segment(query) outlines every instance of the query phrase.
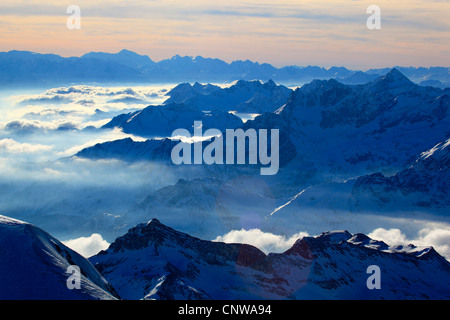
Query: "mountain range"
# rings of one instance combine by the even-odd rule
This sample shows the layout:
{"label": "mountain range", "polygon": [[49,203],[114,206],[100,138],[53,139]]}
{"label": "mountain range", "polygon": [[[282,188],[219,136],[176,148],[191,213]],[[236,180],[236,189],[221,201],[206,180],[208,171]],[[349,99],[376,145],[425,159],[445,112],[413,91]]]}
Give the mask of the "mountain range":
{"label": "mountain range", "polygon": [[[292,247],[282,253],[271,253],[267,255],[253,246],[244,244],[229,244],[202,240],[170,228],[154,220],[138,225],[112,243],[109,248],[89,259],[94,265],[113,285],[122,297],[129,299],[210,299],[219,300],[294,299],[449,299],[450,264],[431,248],[418,248],[414,246],[388,246],[384,242],[373,240],[363,234],[351,234],[346,231],[325,232],[315,237],[305,237],[298,239]],[[367,268],[376,264],[382,271],[381,290],[369,290],[367,286]],[[432,272],[434,276],[430,278],[428,272]]]}
{"label": "mountain range", "polygon": [[[81,107],[103,117],[100,125],[79,132],[105,137],[132,136],[91,145],[69,157],[41,163],[14,163],[11,181],[1,179],[2,214],[30,222],[28,223],[0,215],[0,299],[384,299],[449,299],[450,263],[432,248],[409,245],[389,245],[365,235],[381,229],[398,226],[418,235],[431,225],[447,228],[449,204],[450,88],[449,68],[440,67],[423,68],[401,67],[355,71],[340,67],[325,68],[291,66],[279,68],[246,60],[228,63],[218,59],[176,56],[156,63],[146,56],[124,50],[115,54],[95,52],[78,57],[65,58],[57,55],[15,51],[0,53],[0,84],[2,88],[50,87],[72,84],[115,85],[177,83],[170,91],[152,92],[154,98],[167,98],[159,104],[147,105],[148,95],[135,95],[133,89],[121,89],[105,99],[106,103],[131,103],[134,107],[106,113],[92,101]],[[171,160],[171,153],[179,138],[170,136],[175,129],[193,130],[195,121],[202,121],[203,129],[279,130],[279,172],[272,176],[260,176],[261,163],[254,165],[175,165]],[[289,249],[279,253],[266,253],[248,244],[218,242],[219,236],[248,230],[288,238],[303,232],[318,235],[299,238]],[[86,259],[48,233],[69,239],[99,233],[111,244],[108,249]],[[28,108],[41,102],[54,107],[71,102],[55,93],[81,90],[76,87],[54,89],[55,94],[21,100],[17,106]],[[82,290],[71,290],[67,288],[68,268],[72,265],[80,266]],[[375,265],[381,270],[381,291],[367,288],[368,268]],[[21,131],[21,122],[14,121],[5,125],[6,135]],[[447,256],[440,235],[436,250]],[[207,146],[205,142],[191,140],[192,144]]]}
{"label": "mountain range", "polygon": [[[347,178],[378,171],[397,172],[416,159],[423,152],[448,138],[450,121],[448,110],[450,102],[449,90],[416,85],[395,68],[388,73],[364,85],[346,85],[334,80],[315,80],[293,91],[269,81],[268,83],[239,81],[227,89],[218,88],[209,93],[197,92],[194,86],[185,87],[182,95],[174,88],[179,104],[172,103],[172,92],[167,93],[169,103],[158,106],[150,106],[137,112],[119,115],[106,124],[105,128],[119,128],[128,133],[146,137],[154,135],[168,137],[175,128],[192,129],[194,119],[205,121],[205,127],[217,127],[222,131],[226,128],[261,129],[268,128],[280,130],[280,162],[292,170],[302,166],[303,170],[296,173],[313,177],[317,171],[323,176]],[[272,102],[278,100],[281,106],[274,112],[264,112],[254,119],[242,123],[234,117],[226,114],[244,105],[247,112],[258,113],[258,107],[252,109],[250,101],[261,94],[271,97],[272,103],[264,104],[258,106],[278,106]],[[114,157],[114,153],[122,159],[120,150],[111,149],[118,144],[107,143],[94,146],[80,152],[77,156],[84,156],[89,153],[101,158],[100,148],[107,153],[104,157]],[[124,139],[121,144],[133,145],[133,149],[147,148],[146,144]],[[247,94],[234,96],[244,90]],[[162,158],[154,154],[152,158]],[[167,128],[163,133],[160,127]],[[242,95],[240,101],[235,98]],[[310,173],[306,174],[305,167]]]}
{"label": "mountain range", "polygon": [[[131,228],[127,233],[117,238],[107,249],[88,259],[82,257],[42,230],[30,224],[0,215],[0,271],[1,298],[19,300],[87,300],[95,299],[106,300],[114,299],[199,300],[208,299],[231,300],[254,299],[290,300],[311,299],[449,299],[450,264],[431,247],[399,246],[389,246],[383,242],[371,239],[363,234],[351,234],[346,231],[323,232],[319,236],[299,238],[291,248],[281,253],[264,253],[255,247],[247,244],[231,244],[203,240],[175,230],[154,219]],[[71,276],[67,272],[69,266],[78,266],[81,271],[81,280],[79,288],[69,288],[67,284]],[[376,265],[379,269],[379,289],[368,289],[369,267]]]}
{"label": "mountain range", "polygon": [[266,112],[274,112],[279,108],[284,105],[292,92],[292,90],[282,85],[277,85],[272,79],[264,83],[258,80],[250,81],[240,80],[233,83],[230,87],[222,88],[210,84],[204,85],[197,83],[191,86],[189,83],[184,83],[177,86],[166,94],[171,97],[165,101],[164,104],[175,102],[191,107],[202,108],[209,110],[217,110],[259,114]]}
{"label": "mountain range", "polygon": [[[357,221],[355,214],[395,214],[399,216],[420,218],[425,212],[441,219],[448,217],[447,154],[450,123],[448,90],[416,85],[395,68],[388,73],[364,85],[346,85],[334,80],[316,80],[292,91],[283,105],[274,112],[267,112],[240,125],[244,129],[276,128],[280,130],[280,171],[274,177],[260,177],[257,166],[234,165],[174,166],[170,160],[170,151],[177,142],[167,138],[142,142],[127,139],[97,144],[78,152],[74,158],[117,159],[132,162],[149,160],[171,166],[180,173],[179,182],[155,191],[122,214],[135,224],[150,217],[165,218],[173,226],[182,231],[206,238],[245,226],[288,236],[304,226],[318,232],[325,222],[330,229],[343,228],[346,223],[356,224],[358,228],[364,227],[363,220]],[[181,102],[178,108],[190,110],[184,103],[208,98],[208,103],[196,105],[201,111],[217,102],[225,101],[226,94],[233,95],[234,90],[214,89],[204,92],[198,87],[183,85],[183,94],[176,95]],[[161,118],[155,117],[134,127],[134,118],[127,114],[122,122],[127,124],[126,132],[139,135],[141,126],[147,128],[146,136],[152,132],[153,123],[169,123],[172,103],[158,106],[158,110],[168,110]],[[188,119],[181,127],[188,129],[192,126],[192,119]],[[180,220],[179,216],[196,216],[194,220]],[[224,103],[224,109],[231,109],[238,105],[231,99],[230,108]],[[248,87],[250,84],[239,81],[234,85]],[[252,87],[261,88],[264,84],[251,83]]]}
{"label": "mountain range", "polygon": [[[205,177],[187,180],[181,179],[175,184],[157,190],[151,193],[141,201],[130,207],[123,215],[129,221],[140,222],[150,216],[165,220],[177,229],[210,239],[217,235],[233,230],[258,228],[265,231],[290,235],[304,227],[317,232],[325,225],[337,228],[351,227],[369,232],[371,227],[366,224],[365,215],[393,216],[397,218],[420,218],[425,213],[441,220],[448,220],[449,192],[448,147],[450,142],[447,140],[424,152],[406,168],[393,175],[386,176],[379,172],[363,175],[343,181],[318,183],[307,187],[299,187],[295,193],[282,194],[281,190],[291,190],[295,185],[286,186],[270,185],[261,177],[249,175],[244,176],[231,173],[210,173],[211,177]],[[131,159],[134,154],[132,150],[129,155]],[[100,151],[97,147],[86,151],[93,150]],[[180,220],[182,216],[191,219]],[[170,162],[168,154],[165,161]],[[137,142],[130,145],[143,143]],[[287,180],[281,180],[280,184]]]}
{"label": "mountain range", "polygon": [[119,128],[126,133],[131,133],[143,137],[170,137],[175,130],[181,128],[190,129],[191,135],[193,132],[194,121],[202,121],[203,126],[203,130],[213,129],[214,128],[223,131],[227,129],[234,129],[242,126],[242,120],[238,117],[230,113],[224,111],[216,110],[205,112],[199,108],[186,106],[186,105],[172,103],[160,106],[149,106],[142,110],[126,114],[122,114],[115,117],[109,122],[102,127],[105,128]]}
{"label": "mountain range", "polygon": [[[315,79],[329,79],[333,78],[349,84],[363,84],[389,72],[389,69],[372,69],[365,72],[357,70],[350,70],[344,67],[332,67],[328,69],[315,66],[300,67],[296,66],[275,67],[269,64],[249,61],[235,61],[228,63],[219,59],[196,57],[183,57],[179,55],[156,62],[145,55],[140,55],[125,49],[115,54],[111,53],[93,52],[85,54],[80,57],[63,57],[53,54],[43,54],[25,51],[18,51],[0,52],[0,84],[3,88],[38,87],[50,87],[60,85],[83,84],[130,84],[199,82],[231,82],[237,80],[252,80],[256,79],[264,81],[272,79],[278,83],[297,85],[309,82]],[[417,83],[444,88],[449,86],[450,80],[449,68],[445,67],[416,68],[412,67],[398,67],[398,69]]]}

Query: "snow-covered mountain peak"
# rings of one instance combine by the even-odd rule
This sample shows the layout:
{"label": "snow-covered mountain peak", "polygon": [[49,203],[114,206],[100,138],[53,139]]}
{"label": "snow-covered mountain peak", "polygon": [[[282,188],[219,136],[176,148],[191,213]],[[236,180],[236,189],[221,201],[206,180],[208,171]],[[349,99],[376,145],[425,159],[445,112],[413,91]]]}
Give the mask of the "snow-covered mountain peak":
{"label": "snow-covered mountain peak", "polygon": [[167,240],[173,238],[179,238],[179,235],[174,236],[175,230],[172,229],[163,225],[156,219],[153,219],[146,223],[142,223],[132,228],[124,235],[118,238],[107,248],[113,252],[123,252],[129,250],[139,250],[145,248],[154,246],[155,247],[163,243]]}
{"label": "snow-covered mountain peak", "polygon": [[[65,299],[69,300],[76,299],[118,299],[117,294],[110,284],[104,279],[88,260],[69,248],[47,233],[34,225],[0,215],[0,289],[0,300],[7,299],[36,299],[41,300],[45,299],[56,300]],[[70,289],[67,285],[67,281],[70,275],[67,270],[71,266],[76,266],[80,269],[79,289]]]}
{"label": "snow-covered mountain peak", "polygon": [[354,236],[347,241],[352,244],[368,247],[371,248],[378,250],[387,250],[390,248],[389,247],[385,242],[377,240],[374,240],[362,233],[358,233],[354,235],[352,235]]}
{"label": "snow-covered mountain peak", "polygon": [[[165,226],[153,218],[149,223],[141,224],[113,243],[107,251],[91,258],[96,267],[111,281],[121,296],[127,299],[307,299],[315,298],[326,299],[344,298],[349,299],[388,299],[428,297],[429,298],[448,298],[448,285],[450,281],[450,264],[431,248],[417,248],[413,246],[398,246],[388,247],[383,243],[372,239],[362,234],[353,235],[347,231],[324,232],[318,236],[301,238],[288,250],[283,253],[271,253],[267,255],[251,245],[214,242],[199,239]],[[369,265],[378,265],[383,273],[383,290],[371,291],[366,286],[367,275],[366,270]],[[125,238],[129,247],[122,246],[123,250],[115,251],[118,242],[125,243]],[[440,276],[431,278],[426,276],[431,270]],[[147,241],[150,236],[153,242]]]}
{"label": "snow-covered mountain peak", "polygon": [[173,229],[163,224],[157,219],[154,218],[148,222],[140,224],[130,230],[123,236],[116,239],[110,246],[107,251],[102,251],[99,255],[107,254],[107,252],[116,253],[122,253],[132,251],[140,251],[142,250],[158,254],[160,247],[169,247],[177,250],[184,248],[183,250],[193,250],[200,254],[213,255],[220,259],[236,261],[240,265],[247,265],[252,263],[256,260],[266,256],[263,252],[252,246],[245,244],[226,244],[218,242],[213,242],[199,239],[179,231]]}
{"label": "snow-covered mountain peak", "polygon": [[333,89],[340,88],[344,88],[347,86],[334,79],[330,79],[328,80],[314,80],[310,83],[305,85],[300,88],[299,88],[295,90],[306,92],[322,93]]}
{"label": "snow-covered mountain peak", "polygon": [[155,218],[151,219],[148,223],[147,221],[147,225],[152,224],[161,224],[159,220]]}
{"label": "snow-covered mountain peak", "polygon": [[239,88],[239,87],[244,88],[249,88],[254,86],[258,86],[262,85],[262,81],[258,80],[251,80],[249,81],[241,79],[235,82],[233,86]]}
{"label": "snow-covered mountain peak", "polygon": [[336,231],[332,231],[324,232],[317,236],[306,236],[301,238],[296,241],[292,247],[285,252],[286,254],[290,255],[294,254],[298,254],[306,259],[313,259],[322,248],[326,247],[333,244],[338,245],[351,239],[354,236],[346,230],[338,230]]}
{"label": "snow-covered mountain peak", "polygon": [[343,241],[346,241],[352,238],[352,234],[346,230],[340,230],[336,231],[330,231],[321,233],[316,239],[326,242],[333,243],[339,243]]}
{"label": "snow-covered mountain peak", "polygon": [[28,223],[19,220],[12,218],[1,215],[0,216],[0,224],[13,226],[16,225],[24,225]]}
{"label": "snow-covered mountain peak", "polygon": [[381,79],[385,81],[398,82],[406,82],[410,83],[411,81],[402,73],[398,70],[398,69],[394,68],[384,76]]}
{"label": "snow-covered mountain peak", "polygon": [[239,117],[224,111],[214,110],[210,112],[205,112],[201,109],[194,106],[176,103],[170,103],[163,105],[151,105],[139,111],[131,113],[118,115],[101,128],[112,128],[116,127],[121,128],[123,132],[151,138],[156,137],[170,137],[174,130],[182,128],[192,131],[193,121],[202,121],[204,130],[215,128],[222,131],[226,129],[233,129],[241,126],[243,122]]}
{"label": "snow-covered mountain peak", "polygon": [[409,90],[412,86],[418,86],[411,81],[402,73],[398,69],[394,68],[385,75],[380,77],[371,83],[368,84],[368,87],[375,91],[396,90],[394,89],[401,90]]}
{"label": "snow-covered mountain peak", "polygon": [[386,251],[388,252],[395,253],[404,253],[409,255],[412,256],[423,259],[444,259],[443,257],[438,254],[436,250],[432,247],[430,247],[416,246],[412,244],[407,244],[409,245],[397,245],[389,247]]}
{"label": "snow-covered mountain peak", "polygon": [[277,86],[275,82],[271,79],[270,79],[265,83],[262,85],[268,87],[270,88],[273,88]]}

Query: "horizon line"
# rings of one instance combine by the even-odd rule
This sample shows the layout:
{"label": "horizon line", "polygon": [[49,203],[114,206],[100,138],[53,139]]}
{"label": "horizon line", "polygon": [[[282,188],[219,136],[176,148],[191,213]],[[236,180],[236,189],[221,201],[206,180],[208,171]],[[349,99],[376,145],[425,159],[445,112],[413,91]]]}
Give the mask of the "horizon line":
{"label": "horizon line", "polygon": [[170,60],[176,57],[185,58],[190,58],[193,60],[200,58],[214,60],[219,60],[224,62],[230,65],[235,62],[250,62],[255,64],[264,65],[269,65],[277,69],[280,69],[288,67],[297,67],[299,68],[316,67],[322,68],[326,70],[329,70],[333,68],[344,68],[350,71],[364,71],[385,69],[404,68],[413,68],[417,69],[424,68],[428,69],[435,68],[450,68],[450,67],[439,65],[433,65],[425,66],[421,65],[415,66],[410,65],[408,66],[400,66],[400,65],[380,67],[368,67],[360,69],[356,69],[342,65],[333,65],[328,67],[324,66],[310,64],[306,65],[289,64],[281,66],[277,66],[269,62],[261,62],[248,59],[240,59],[229,61],[220,58],[206,57],[199,55],[187,55],[175,54],[171,57],[166,58],[158,61],[154,60],[147,54],[142,54],[125,48],[116,52],[96,51],[90,51],[82,54],[78,56],[76,55],[64,55],[50,52],[46,53],[39,52],[28,50],[22,50],[12,49],[8,51],[0,51],[0,54],[4,53],[19,52],[23,52],[35,54],[46,55],[53,55],[68,59],[73,58],[81,58],[85,55],[93,53],[102,53],[107,54],[116,55],[124,51],[128,51],[137,55],[149,58],[153,63],[159,63],[163,61]]}

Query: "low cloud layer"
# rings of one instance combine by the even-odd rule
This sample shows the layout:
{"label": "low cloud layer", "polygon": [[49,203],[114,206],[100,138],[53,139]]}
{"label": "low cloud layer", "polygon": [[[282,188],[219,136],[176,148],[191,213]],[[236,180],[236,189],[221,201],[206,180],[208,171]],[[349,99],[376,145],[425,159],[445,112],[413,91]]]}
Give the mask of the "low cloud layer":
{"label": "low cloud layer", "polygon": [[[98,143],[130,137],[134,140],[139,140],[139,138],[124,134],[119,130],[104,130],[100,128],[118,114],[131,112],[144,108],[146,104],[160,104],[167,98],[165,95],[171,86],[123,87],[102,87],[81,85],[66,87],[60,87],[47,90],[37,94],[30,94],[26,92],[12,92],[10,96],[6,91],[0,97],[3,109],[0,121],[0,157],[8,158],[14,161],[52,161],[62,157],[70,156],[85,148]],[[29,158],[32,151],[34,158]]]}
{"label": "low cloud layer", "polygon": [[7,139],[1,139],[0,142],[0,154],[4,152],[9,153],[33,153],[52,150],[51,149],[54,147],[48,145],[36,144],[22,143],[15,141],[16,140],[5,138]]}
{"label": "low cloud layer", "polygon": [[[405,245],[412,244],[421,247],[428,247],[432,246],[436,251],[450,261],[450,228],[444,225],[434,224],[422,229],[418,232],[417,236],[410,239],[400,229],[396,228],[387,229],[383,228],[377,228],[367,235],[373,239],[383,241],[391,246],[398,245]],[[307,232],[300,232],[288,238],[287,237],[266,232],[256,229],[246,230],[243,229],[231,231],[224,235],[218,237],[212,241],[231,243],[243,243],[253,245],[266,253],[279,253],[287,250],[294,244],[296,240],[300,239],[305,236],[309,236]]]}

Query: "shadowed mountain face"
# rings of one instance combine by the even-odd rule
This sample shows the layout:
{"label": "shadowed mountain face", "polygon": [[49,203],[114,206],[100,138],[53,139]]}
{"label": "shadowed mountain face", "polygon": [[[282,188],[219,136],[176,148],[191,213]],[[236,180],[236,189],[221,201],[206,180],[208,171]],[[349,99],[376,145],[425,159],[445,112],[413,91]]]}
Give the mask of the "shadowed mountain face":
{"label": "shadowed mountain face", "polygon": [[[114,286],[121,296],[128,299],[338,299],[449,299],[448,286],[450,282],[450,264],[431,248],[418,248],[411,245],[391,247],[382,242],[373,240],[362,234],[353,235],[346,231],[325,232],[318,236],[299,239],[291,248],[283,253],[266,255],[255,247],[243,244],[228,244],[202,240],[174,230],[154,219],[147,223],[141,224],[129,230],[127,234],[117,239],[109,248],[90,259],[96,267]],[[381,270],[382,290],[368,290],[366,283],[369,276],[366,272],[370,265],[377,265]],[[427,277],[429,271],[440,276]]]}

